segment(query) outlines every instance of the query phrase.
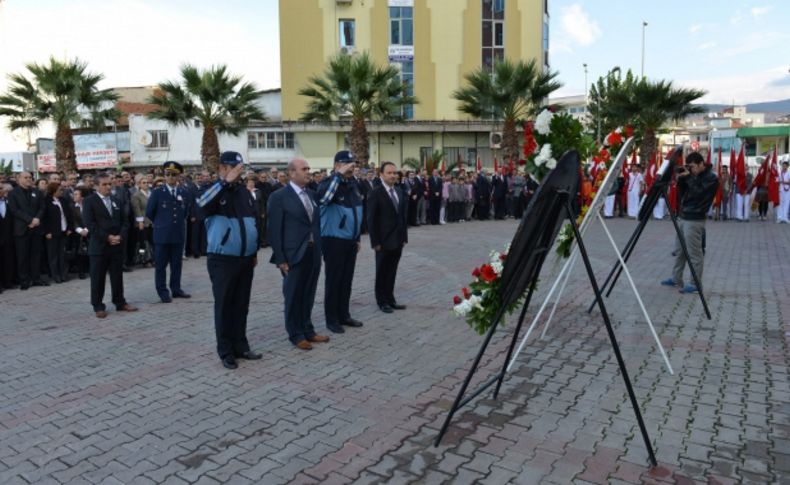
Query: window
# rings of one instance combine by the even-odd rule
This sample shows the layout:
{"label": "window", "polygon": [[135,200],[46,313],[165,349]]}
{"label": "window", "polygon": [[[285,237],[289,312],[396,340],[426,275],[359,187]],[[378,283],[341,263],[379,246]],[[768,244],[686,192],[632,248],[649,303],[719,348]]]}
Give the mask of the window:
{"label": "window", "polygon": [[413,45],[413,7],[390,7],[390,45]]}
{"label": "window", "polygon": [[272,150],[294,149],[294,134],[289,132],[275,131],[248,131],[248,149]]}
{"label": "window", "polygon": [[169,147],[169,143],[168,134],[167,130],[148,130],[148,132],[152,138],[151,142],[147,147],[151,149],[165,149]]}
{"label": "window", "polygon": [[504,0],[482,0],[482,66],[491,67],[497,62],[504,59],[504,46],[505,42],[504,23]]}
{"label": "window", "polygon": [[[413,61],[405,61],[407,62],[396,63],[394,64],[398,69],[400,73],[401,82],[407,85],[407,93],[410,97],[414,95],[414,88],[413,84],[414,82]],[[413,119],[414,115],[414,106],[410,104],[403,107],[402,115],[404,119]]]}
{"label": "window", "polygon": [[340,47],[355,47],[355,21],[352,19],[341,19],[339,22]]}

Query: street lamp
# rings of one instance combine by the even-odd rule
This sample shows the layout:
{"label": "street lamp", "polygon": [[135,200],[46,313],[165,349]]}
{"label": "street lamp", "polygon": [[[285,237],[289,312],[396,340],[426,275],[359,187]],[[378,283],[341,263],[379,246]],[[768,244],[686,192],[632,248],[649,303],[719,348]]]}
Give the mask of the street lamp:
{"label": "street lamp", "polygon": [[645,48],[645,29],[648,24],[645,20],[642,23],[642,48],[641,69],[641,77],[644,77],[644,70]]}
{"label": "street lamp", "polygon": [[587,73],[588,75],[587,63],[583,64],[585,80],[584,84],[585,94],[585,105],[589,104],[588,103],[588,92],[589,94],[588,82]]}

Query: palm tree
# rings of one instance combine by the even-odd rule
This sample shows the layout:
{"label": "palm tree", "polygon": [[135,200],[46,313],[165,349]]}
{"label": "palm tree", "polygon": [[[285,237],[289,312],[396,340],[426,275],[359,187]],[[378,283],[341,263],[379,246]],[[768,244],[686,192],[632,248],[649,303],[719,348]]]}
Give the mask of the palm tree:
{"label": "palm tree", "polygon": [[657,148],[657,134],[661,128],[667,121],[672,120],[676,122],[690,115],[704,113],[704,107],[690,104],[706,94],[705,90],[675,88],[670,81],[661,80],[657,81],[651,81],[646,78],[642,78],[625,89],[619,89],[609,93],[607,105],[603,110],[610,115],[612,119],[621,120],[631,124],[641,136],[639,152],[641,160],[651,160]]}
{"label": "palm tree", "polygon": [[117,119],[120,114],[113,104],[119,97],[110,90],[98,90],[97,85],[105,77],[100,74],[95,74],[87,72],[87,64],[78,59],[61,61],[51,57],[48,64],[28,63],[25,68],[31,73],[30,79],[22,74],[9,74],[10,83],[6,94],[0,96],[0,116],[5,116],[9,118],[7,126],[12,132],[21,129],[36,130],[43,121],[51,121],[56,127],[55,145],[56,165],[59,171],[75,171],[77,167],[72,128],[74,126],[88,128],[98,131],[105,129],[106,123]]}
{"label": "palm tree", "polygon": [[556,79],[558,72],[543,71],[534,60],[527,62],[522,60],[515,62],[506,59],[496,63],[492,72],[490,68],[484,66],[464,76],[466,85],[452,93],[453,98],[460,102],[459,111],[479,119],[501,120],[503,124],[503,133],[502,146],[503,160],[519,158],[519,143],[516,130],[517,124],[536,114],[550,94],[562,86]]}
{"label": "palm tree", "polygon": [[181,79],[177,82],[167,81],[159,84],[159,89],[148,101],[158,106],[157,110],[148,114],[149,118],[166,120],[171,124],[189,126],[195,121],[199,121],[203,128],[201,151],[202,165],[209,170],[216,170],[220,154],[218,135],[223,134],[237,136],[243,132],[252,120],[265,120],[265,114],[256,104],[261,93],[253,83],[242,83],[242,77],[230,75],[225,65],[214,66],[205,70],[201,70],[189,64],[181,65]]}
{"label": "palm tree", "polygon": [[410,169],[414,171],[420,169],[421,165],[419,160],[413,157],[406,157],[401,163],[401,167]]}
{"label": "palm tree", "polygon": [[628,92],[632,90],[637,81],[632,71],[628,70],[623,79],[620,67],[614,67],[605,76],[601,76],[590,88],[588,98],[588,107],[587,128],[589,132],[596,134],[596,139],[600,143],[607,134],[619,127],[631,124],[632,120],[623,118],[624,114],[613,112],[610,100],[619,92]]}
{"label": "palm tree", "polygon": [[408,105],[418,104],[418,100],[411,93],[411,87],[406,83],[402,82],[397,68],[391,65],[379,67],[366,52],[359,55],[351,55],[340,53],[331,58],[323,74],[311,76],[307,86],[299,90],[299,94],[310,98],[307,107],[307,111],[302,114],[301,120],[329,122],[351,117],[352,124],[349,139],[351,151],[361,163],[367,164],[369,157],[369,142],[366,121],[371,120],[400,121],[404,119],[403,108]]}

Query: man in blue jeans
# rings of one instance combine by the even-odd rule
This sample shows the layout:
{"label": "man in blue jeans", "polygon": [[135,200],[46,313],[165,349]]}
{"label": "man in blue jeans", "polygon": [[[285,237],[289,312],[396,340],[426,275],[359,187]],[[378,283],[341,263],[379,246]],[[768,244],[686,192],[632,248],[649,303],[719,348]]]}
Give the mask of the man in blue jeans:
{"label": "man in blue jeans", "polygon": [[681,246],[680,236],[684,237],[690,260],[701,286],[703,274],[705,225],[706,217],[717,191],[719,182],[717,177],[710,166],[706,166],[702,155],[697,152],[691,152],[686,159],[686,166],[680,168],[677,174],[678,191],[681,197],[679,216],[677,221],[681,233],[676,240],[675,247],[675,260],[672,277],[661,282],[662,285],[679,287],[681,293],[696,293],[700,290],[693,284],[683,285],[683,272],[686,262],[686,258]]}

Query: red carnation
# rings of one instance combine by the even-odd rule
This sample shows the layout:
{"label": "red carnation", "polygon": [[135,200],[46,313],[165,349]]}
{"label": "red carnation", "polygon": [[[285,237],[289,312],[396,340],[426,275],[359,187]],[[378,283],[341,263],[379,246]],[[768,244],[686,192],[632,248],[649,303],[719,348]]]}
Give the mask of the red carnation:
{"label": "red carnation", "polygon": [[523,149],[524,157],[527,158],[533,154],[537,148],[537,144],[534,138],[533,131],[533,123],[531,121],[524,123],[524,140],[525,140]]}
{"label": "red carnation", "polygon": [[486,264],[481,267],[481,278],[485,281],[489,283],[494,282],[497,278],[496,273],[491,265]]}
{"label": "red carnation", "polygon": [[461,299],[458,295],[455,295],[453,298],[453,303],[456,305],[460,304],[462,300]]}
{"label": "red carnation", "polygon": [[607,162],[610,160],[611,156],[610,152],[606,149],[602,148],[599,153],[601,161]]}
{"label": "red carnation", "polygon": [[476,278],[480,276],[481,274],[480,268],[475,268],[472,273],[472,276]]}
{"label": "red carnation", "polygon": [[520,159],[518,163],[519,163],[520,166],[525,166],[526,164],[526,160],[524,159]]}
{"label": "red carnation", "polygon": [[507,257],[507,254],[505,253],[501,253],[499,257],[500,261],[505,261]]}
{"label": "red carnation", "polygon": [[471,296],[471,292],[468,287],[465,287],[461,289],[465,299],[467,299]]}
{"label": "red carnation", "polygon": [[628,138],[632,137],[634,133],[634,129],[632,126],[628,125],[626,125],[624,129],[624,132],[627,138]]}
{"label": "red carnation", "polygon": [[622,137],[619,133],[615,132],[611,132],[607,137],[607,144],[610,146],[615,146],[620,144],[624,141]]}

